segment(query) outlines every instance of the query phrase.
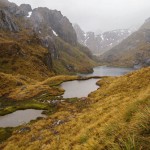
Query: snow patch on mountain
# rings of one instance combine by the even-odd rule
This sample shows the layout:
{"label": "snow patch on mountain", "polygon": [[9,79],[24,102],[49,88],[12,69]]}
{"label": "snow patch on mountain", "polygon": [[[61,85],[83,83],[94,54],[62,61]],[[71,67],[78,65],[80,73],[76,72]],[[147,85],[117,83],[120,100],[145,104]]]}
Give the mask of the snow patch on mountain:
{"label": "snow patch on mountain", "polygon": [[52,31],[55,36],[59,36],[58,35],[53,29]]}
{"label": "snow patch on mountain", "polygon": [[29,13],[28,11],[28,16],[26,17],[30,18],[32,14],[32,11],[30,11]]}
{"label": "snow patch on mountain", "polygon": [[88,47],[91,51],[93,54],[100,55],[109,50],[120,43],[121,42],[134,32],[136,30],[124,29],[119,29],[106,32],[101,33],[97,35],[96,36],[94,32],[85,32],[78,26],[80,25],[74,25],[74,28],[76,32],[78,40],[79,43],[83,45]]}

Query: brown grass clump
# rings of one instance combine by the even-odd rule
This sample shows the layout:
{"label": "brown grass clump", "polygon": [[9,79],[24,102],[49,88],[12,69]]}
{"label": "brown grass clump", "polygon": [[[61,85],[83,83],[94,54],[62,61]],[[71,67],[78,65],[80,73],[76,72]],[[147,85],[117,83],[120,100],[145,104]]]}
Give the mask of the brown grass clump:
{"label": "brown grass clump", "polygon": [[64,90],[59,87],[55,87],[55,86],[60,84],[64,81],[72,80],[77,79],[77,76],[63,76],[63,75],[51,77],[46,79],[46,80],[40,82],[29,78],[25,76],[21,75],[14,76],[10,74],[0,73],[0,96],[5,96],[8,98],[15,100],[24,100],[32,98],[40,94],[44,93],[48,93],[53,96],[55,96],[63,94]]}
{"label": "brown grass clump", "polygon": [[99,81],[100,87],[97,91],[93,92],[89,97],[91,102],[90,107],[88,107],[79,112],[75,110],[64,108],[47,118],[43,120],[38,121],[30,126],[31,130],[30,132],[22,134],[17,131],[13,133],[13,136],[0,146],[5,150],[18,149],[27,150],[25,149],[31,150],[35,149],[50,150],[48,149],[55,150],[55,149],[66,150],[70,149],[77,150],[83,149],[86,150],[99,150],[103,149],[118,150],[148,150],[150,146],[149,142],[150,136],[150,128],[149,124],[150,116],[150,73],[150,67],[148,67],[121,77],[111,77],[103,79]]}
{"label": "brown grass clump", "polygon": [[27,77],[20,75],[14,76],[10,74],[7,74],[0,72],[0,96],[2,96],[6,94],[8,94],[13,90],[15,89],[13,88],[17,88],[21,86],[24,86],[31,83],[35,83],[35,80],[33,80]]}

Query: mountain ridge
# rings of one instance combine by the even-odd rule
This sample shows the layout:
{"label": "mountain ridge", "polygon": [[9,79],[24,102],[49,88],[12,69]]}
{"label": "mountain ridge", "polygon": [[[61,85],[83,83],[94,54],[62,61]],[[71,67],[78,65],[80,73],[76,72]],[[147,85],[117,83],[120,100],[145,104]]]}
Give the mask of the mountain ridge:
{"label": "mountain ridge", "polygon": [[75,24],[74,23],[74,28],[76,32],[78,40],[79,43],[83,45],[88,47],[91,51],[93,54],[97,55],[101,55],[112,48],[113,47],[117,45],[123,40],[129,36],[134,30],[131,31],[130,29],[120,29],[104,32],[100,34],[95,35],[95,33],[93,32],[85,32],[81,29],[79,25]]}
{"label": "mountain ridge", "polygon": [[[51,10],[47,8],[41,8],[32,9],[30,5],[26,4],[23,4],[19,6],[6,0],[2,0],[4,1],[0,1],[0,40],[1,38],[0,46],[0,64],[2,64],[0,67],[0,71],[5,73],[9,73],[27,75],[28,77],[43,79],[46,77],[56,74],[61,74],[81,72],[87,72],[92,71],[92,67],[96,64],[92,57],[89,50],[80,46],[77,42],[76,34],[70,22],[66,17],[62,15],[60,11],[55,10]],[[34,75],[31,75],[32,70],[34,70]],[[86,59],[82,59],[83,56]],[[28,72],[27,67],[29,70]]]}
{"label": "mountain ridge", "polygon": [[139,30],[131,34],[128,38],[124,40],[119,44],[110,50],[105,53],[100,57],[100,61],[106,63],[113,65],[122,66],[132,66],[130,67],[137,66],[141,67],[144,66],[149,66],[150,64],[150,59],[149,61],[150,55],[150,29],[150,22],[148,18],[143,25],[139,28]]}

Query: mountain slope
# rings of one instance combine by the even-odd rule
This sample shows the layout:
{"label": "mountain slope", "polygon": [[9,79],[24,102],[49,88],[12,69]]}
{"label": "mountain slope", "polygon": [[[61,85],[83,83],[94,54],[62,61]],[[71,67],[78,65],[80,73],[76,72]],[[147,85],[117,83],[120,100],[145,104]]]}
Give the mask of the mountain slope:
{"label": "mountain slope", "polygon": [[134,32],[133,34],[123,41],[118,45],[110,50],[100,57],[101,62],[111,63],[111,65],[115,65],[130,66],[138,65],[139,66],[149,66],[150,64],[150,21],[148,18],[138,31]]}
{"label": "mountain slope", "polygon": [[89,32],[85,33],[79,26],[80,25],[75,24],[74,27],[75,30],[77,35],[78,42],[83,45],[88,47],[91,51],[92,53],[96,55],[100,55],[109,50],[113,47],[117,45],[123,40],[129,36],[133,31],[126,29],[121,29],[110,31],[108,31],[97,35],[96,36],[94,32]]}
{"label": "mountain slope", "polygon": [[[111,150],[114,149],[120,150],[125,149],[132,149],[139,150],[137,149],[148,150],[149,148],[150,130],[149,126],[150,116],[150,72],[150,67],[148,67],[121,77],[108,77],[101,80],[97,83],[102,87],[96,91],[91,94],[87,100],[81,102],[81,104],[77,103],[77,107],[74,107],[75,102],[63,102],[63,106],[59,111],[47,118],[28,125],[24,125],[23,129],[24,128],[31,129],[27,131],[22,131],[20,128],[13,133],[12,137],[2,144],[0,148],[5,150],[20,149],[24,150],[27,149],[40,149],[44,150],[55,149],[72,149],[76,150],[81,149],[85,150],[90,149],[96,149],[100,150],[105,149]],[[60,107],[62,105],[57,105]]]}
{"label": "mountain slope", "polygon": [[92,71],[92,67],[96,63],[90,58],[92,58],[88,49],[83,49],[77,42],[76,34],[71,24],[67,18],[62,15],[60,11],[54,10],[50,10],[47,8],[42,8],[32,9],[30,5],[24,4],[19,6],[6,0],[2,0],[0,3],[0,72],[2,72],[16,75],[17,74],[25,75],[30,78],[38,80],[42,80],[46,78],[55,74],[61,74]]}

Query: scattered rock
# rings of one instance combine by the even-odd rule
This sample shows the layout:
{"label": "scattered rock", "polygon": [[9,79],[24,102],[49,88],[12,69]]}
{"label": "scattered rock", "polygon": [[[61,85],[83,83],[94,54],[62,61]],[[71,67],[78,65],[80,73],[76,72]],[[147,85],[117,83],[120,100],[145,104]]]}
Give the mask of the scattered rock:
{"label": "scattered rock", "polygon": [[18,133],[22,133],[29,132],[31,131],[30,127],[24,127],[20,129]]}
{"label": "scattered rock", "polygon": [[62,124],[66,121],[60,120],[56,121],[51,125],[53,126],[57,126]]}
{"label": "scattered rock", "polygon": [[60,100],[61,102],[65,102],[65,100]]}
{"label": "scattered rock", "polygon": [[67,70],[71,71],[75,71],[74,66],[72,65],[67,64],[66,66]]}
{"label": "scattered rock", "polygon": [[61,102],[58,100],[51,100],[50,103],[53,104],[57,104]]}
{"label": "scattered rock", "polygon": [[23,84],[23,83],[18,81],[17,83],[16,81],[16,86],[22,86]]}
{"label": "scattered rock", "polygon": [[26,86],[22,86],[21,89],[21,90],[25,90],[27,87]]}
{"label": "scattered rock", "polygon": [[86,97],[82,97],[80,100],[84,101],[88,99]]}
{"label": "scattered rock", "polygon": [[51,130],[51,131],[54,135],[58,135],[59,133],[59,132],[55,130]]}

